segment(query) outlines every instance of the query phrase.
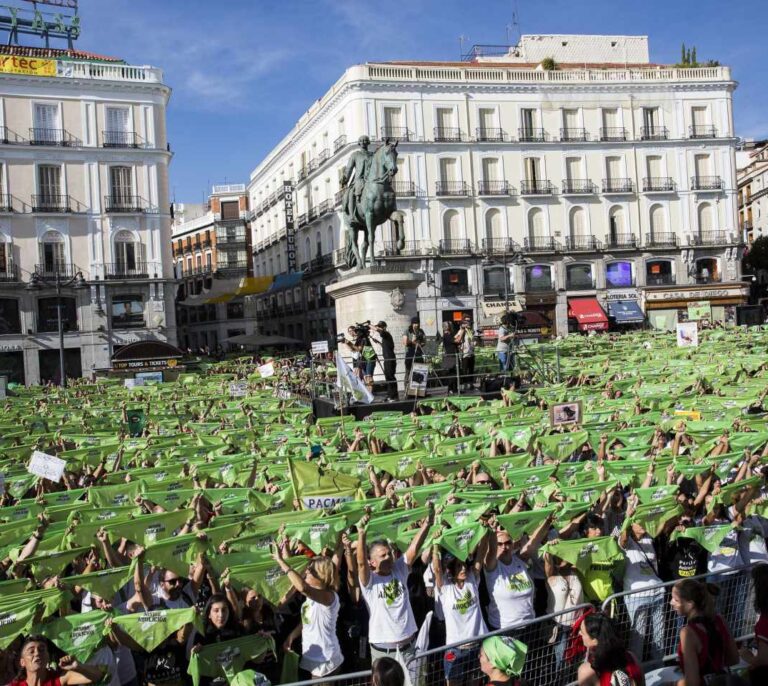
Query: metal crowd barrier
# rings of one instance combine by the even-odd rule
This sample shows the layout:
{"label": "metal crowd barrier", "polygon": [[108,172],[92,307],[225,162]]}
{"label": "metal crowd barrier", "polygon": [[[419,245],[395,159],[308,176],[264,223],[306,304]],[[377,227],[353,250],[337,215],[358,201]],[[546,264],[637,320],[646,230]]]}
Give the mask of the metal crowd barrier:
{"label": "metal crowd barrier", "polygon": [[[452,686],[470,686],[484,680],[479,668],[479,649],[484,639],[494,635],[512,636],[524,642],[529,647],[522,678],[530,686],[573,686],[581,659],[568,662],[565,658],[571,625],[584,611],[594,606],[584,603],[556,613],[535,618],[516,627],[503,629],[480,636],[470,641],[434,648],[418,654],[408,663],[408,671],[413,677],[411,686],[441,686],[445,683],[444,660],[446,653],[452,652],[457,659],[468,653],[465,670],[451,675]],[[685,622],[672,611],[669,602],[674,580],[639,591],[614,594],[603,602],[602,609],[613,618],[629,648],[641,660],[645,672],[675,659],[679,632]],[[751,570],[754,564],[731,570],[691,577],[696,580],[716,584],[720,589],[714,610],[722,616],[735,639],[739,641],[752,637],[756,618]],[[323,683],[338,686],[370,686],[371,671],[364,671],[296,683],[289,686],[318,686]]]}

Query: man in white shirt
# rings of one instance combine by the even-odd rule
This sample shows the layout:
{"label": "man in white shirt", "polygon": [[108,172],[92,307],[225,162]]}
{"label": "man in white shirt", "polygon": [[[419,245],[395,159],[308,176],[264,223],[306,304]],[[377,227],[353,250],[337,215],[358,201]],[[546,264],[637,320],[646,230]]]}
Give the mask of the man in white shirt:
{"label": "man in white shirt", "polygon": [[429,514],[422,522],[418,532],[403,555],[396,559],[389,544],[382,540],[374,541],[369,548],[366,544],[367,515],[358,525],[357,563],[361,591],[369,611],[369,639],[372,662],[382,656],[398,659],[405,666],[415,654],[415,641],[417,629],[408,594],[407,581],[411,566],[416,559],[432,524],[434,514],[430,505]]}

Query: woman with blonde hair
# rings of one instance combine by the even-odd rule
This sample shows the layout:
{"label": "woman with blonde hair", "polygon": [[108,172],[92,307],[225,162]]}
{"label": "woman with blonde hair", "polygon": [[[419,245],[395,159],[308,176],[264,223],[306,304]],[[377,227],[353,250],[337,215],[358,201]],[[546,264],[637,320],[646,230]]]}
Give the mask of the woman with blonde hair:
{"label": "woman with blonde hair", "polygon": [[302,576],[289,566],[279,549],[273,557],[283,572],[287,574],[294,588],[307,598],[302,606],[300,614],[301,621],[288,636],[283,646],[284,651],[290,649],[293,642],[300,636],[302,637],[302,656],[299,666],[314,678],[324,677],[334,673],[340,668],[344,660],[338,639],[336,629],[340,604],[337,592],[338,578],[336,567],[330,558],[322,556],[313,557]]}

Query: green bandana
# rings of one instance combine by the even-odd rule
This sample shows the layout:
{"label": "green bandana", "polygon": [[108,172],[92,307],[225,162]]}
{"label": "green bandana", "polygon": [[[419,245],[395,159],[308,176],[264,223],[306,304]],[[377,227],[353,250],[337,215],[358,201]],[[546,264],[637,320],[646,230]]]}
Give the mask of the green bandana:
{"label": "green bandana", "polygon": [[36,629],[36,633],[40,633],[48,638],[67,655],[72,655],[79,661],[85,662],[100,645],[109,631],[105,625],[106,620],[110,615],[106,612],[98,610],[79,614],[70,614],[41,626]]}
{"label": "green bandana", "polygon": [[166,609],[115,616],[112,620],[146,651],[151,652],[170,636],[187,624],[192,623],[202,633],[202,625],[195,607],[179,609]]}
{"label": "green bandana", "polygon": [[187,672],[192,678],[193,686],[199,686],[201,677],[218,678],[224,677],[228,673],[234,675],[241,671],[245,664],[250,661],[256,661],[267,652],[275,652],[274,638],[259,634],[255,634],[231,640],[215,643],[205,646],[198,652],[192,654]]}
{"label": "green bandana", "polygon": [[602,536],[593,538],[562,541],[555,543],[547,543],[541,549],[572,564],[583,574],[595,563],[600,564],[619,561],[623,558],[623,554],[615,538],[611,536]]}
{"label": "green bandana", "polygon": [[198,555],[206,550],[206,544],[197,538],[196,532],[170,538],[147,547],[145,551],[145,559],[152,564],[163,569],[169,569],[183,577],[188,576],[190,565],[196,563]]}
{"label": "green bandana", "polygon": [[733,527],[729,522],[728,524],[694,527],[689,527],[682,531],[676,531],[672,534],[671,539],[673,541],[679,538],[689,538],[694,540],[705,549],[711,553],[715,553],[719,548],[724,538],[729,534]]}
{"label": "green bandana", "polygon": [[482,641],[482,649],[490,663],[498,670],[509,676],[518,676],[522,673],[528,649],[526,645],[520,641],[507,636],[492,636]]}
{"label": "green bandana", "polygon": [[476,548],[486,534],[488,530],[484,527],[478,524],[471,524],[460,527],[452,528],[445,531],[433,541],[462,561],[466,561],[474,552]]}
{"label": "green bandana", "polygon": [[[240,590],[244,588],[252,589],[261,595],[274,606],[278,605],[292,587],[290,579],[280,568],[275,561],[270,558],[263,561],[250,564],[232,566],[229,570],[229,578],[233,585]],[[286,559],[287,564],[301,575],[309,563],[309,559],[303,556]]]}

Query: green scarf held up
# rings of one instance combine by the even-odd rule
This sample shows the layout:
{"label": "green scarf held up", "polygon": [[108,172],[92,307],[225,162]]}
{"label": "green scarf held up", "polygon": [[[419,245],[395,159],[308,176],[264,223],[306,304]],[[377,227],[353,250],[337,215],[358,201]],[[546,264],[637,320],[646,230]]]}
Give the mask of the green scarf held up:
{"label": "green scarf held up", "polygon": [[151,652],[170,636],[186,625],[191,623],[202,633],[202,624],[195,607],[178,609],[165,609],[115,616],[113,622],[146,651]]}
{"label": "green scarf held up", "polygon": [[169,569],[183,577],[188,576],[190,565],[195,564],[199,554],[205,552],[207,545],[199,539],[197,533],[191,533],[166,539],[147,547],[145,551],[145,559],[152,564],[163,569]]}
{"label": "green scarf held up", "polygon": [[347,518],[341,515],[326,517],[309,522],[297,522],[286,525],[285,534],[288,538],[300,541],[318,555],[325,549],[335,550],[341,533],[347,528]]}
{"label": "green scarf held up", "polygon": [[522,673],[528,649],[526,645],[519,640],[506,636],[493,636],[483,640],[482,649],[490,663],[498,670],[509,676],[518,676]]}
{"label": "green scarf held up", "polygon": [[131,566],[126,565],[121,567],[107,569],[86,574],[69,576],[62,579],[64,585],[71,588],[81,587],[107,601],[111,602],[116,593],[132,579],[133,571]]}
{"label": "green scarf held up", "polygon": [[679,538],[689,538],[694,540],[710,553],[715,553],[719,548],[724,538],[729,534],[733,527],[731,523],[726,524],[695,527],[689,527],[682,531],[675,531],[669,539],[673,541]]}
{"label": "green scarf held up", "polygon": [[602,536],[593,538],[571,540],[545,544],[542,548],[543,552],[547,552],[572,564],[583,574],[594,564],[617,562],[623,558],[623,554],[614,536]]}
{"label": "green scarf held up", "polygon": [[683,511],[681,506],[677,501],[675,495],[671,495],[661,499],[638,506],[632,518],[625,521],[625,525],[635,522],[642,526],[652,538],[657,537],[669,520],[682,515]]}
{"label": "green scarf held up", "polygon": [[[246,588],[254,590],[274,606],[278,605],[292,587],[291,581],[272,558],[253,563],[242,565],[237,565],[230,567],[228,577],[234,587],[240,590]],[[299,574],[303,573],[309,563],[309,559],[303,556],[288,558],[285,562]]]}
{"label": "green scarf held up", "polygon": [[582,430],[578,431],[541,436],[536,439],[536,443],[544,455],[553,459],[564,460],[580,449],[583,445],[587,443],[589,436],[587,431]]}
{"label": "green scarf held up", "polygon": [[53,551],[43,554],[26,558],[21,564],[29,565],[37,581],[41,582],[46,578],[59,575],[64,571],[66,567],[78,557],[87,553],[92,549],[89,547],[81,547],[70,550],[62,551]]}
{"label": "green scarf held up", "polygon": [[4,603],[4,607],[0,610],[0,650],[6,650],[18,636],[29,634],[31,628],[36,618],[38,603],[39,602],[33,598],[23,602],[13,605]]}
{"label": "green scarf held up", "polygon": [[512,540],[518,540],[525,535],[529,536],[546,520],[548,516],[554,512],[554,506],[540,509],[518,512],[497,516],[497,521],[505,530],[509,535]]}
{"label": "green scarf held up", "polygon": [[106,625],[106,621],[110,614],[101,610],[97,610],[84,613],[70,614],[38,627],[35,632],[45,636],[67,655],[72,655],[79,661],[83,662],[87,661],[100,645],[109,631]]}
{"label": "green scarf held up", "polygon": [[485,527],[479,524],[469,524],[467,525],[451,528],[443,531],[441,535],[433,539],[433,543],[436,543],[462,561],[466,561],[473,553],[488,531]]}
{"label": "green scarf held up", "polygon": [[219,642],[204,647],[198,652],[192,654],[187,672],[192,678],[193,686],[199,686],[201,677],[208,677],[214,679],[236,674],[242,671],[248,661],[256,662],[268,652],[275,653],[274,639],[269,636],[256,634],[226,641]]}

